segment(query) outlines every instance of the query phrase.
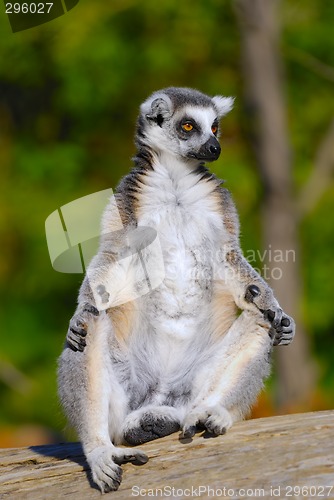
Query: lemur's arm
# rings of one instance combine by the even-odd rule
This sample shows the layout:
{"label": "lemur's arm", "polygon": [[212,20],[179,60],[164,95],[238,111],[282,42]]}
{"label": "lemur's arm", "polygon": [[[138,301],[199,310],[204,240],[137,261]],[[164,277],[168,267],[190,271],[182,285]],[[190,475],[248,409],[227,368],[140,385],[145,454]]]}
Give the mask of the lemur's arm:
{"label": "lemur's arm", "polygon": [[[70,321],[66,339],[67,344],[75,351],[83,351],[86,345],[87,324],[94,316],[98,316],[100,312],[96,303],[92,289],[94,286],[94,292],[99,294],[102,302],[110,302],[109,294],[103,285],[98,283],[103,283],[106,274],[119,259],[121,254],[126,248],[126,238],[128,230],[133,226],[133,222],[128,215],[129,210],[126,209],[123,198],[120,194],[116,194],[105,210],[102,221],[102,233],[98,252],[91,261],[87,269],[86,274],[79,292],[76,311]],[[120,229],[120,214],[123,227],[123,229]]]}
{"label": "lemur's arm", "polygon": [[241,309],[247,309],[251,310],[255,307],[263,313],[265,318],[271,322],[274,333],[274,345],[290,343],[293,339],[295,327],[293,319],[284,313],[275,297],[272,289],[258,273],[249,263],[242,254],[239,243],[239,223],[237,213],[229,191],[223,188],[221,192],[222,196],[224,225],[227,232],[227,240],[222,249],[223,278],[234,298],[236,305]]}
{"label": "lemur's arm", "polygon": [[66,342],[72,350],[82,352],[86,346],[86,342],[85,338],[87,334],[87,326],[92,317],[100,315],[97,307],[91,285],[92,276],[105,267],[106,263],[106,257],[103,252],[99,252],[91,262],[81,286],[79,292],[76,310],[70,321],[66,337]]}

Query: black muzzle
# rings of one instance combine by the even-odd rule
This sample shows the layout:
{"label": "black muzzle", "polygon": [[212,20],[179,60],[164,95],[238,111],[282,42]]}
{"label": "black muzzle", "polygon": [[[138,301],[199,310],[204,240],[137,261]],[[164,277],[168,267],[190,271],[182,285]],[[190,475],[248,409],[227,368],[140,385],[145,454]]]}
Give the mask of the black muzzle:
{"label": "black muzzle", "polygon": [[202,145],[198,152],[192,153],[191,157],[192,156],[199,160],[206,161],[214,161],[218,159],[220,155],[221,151],[221,149],[220,145],[218,141],[215,137],[210,137],[210,138],[206,143]]}

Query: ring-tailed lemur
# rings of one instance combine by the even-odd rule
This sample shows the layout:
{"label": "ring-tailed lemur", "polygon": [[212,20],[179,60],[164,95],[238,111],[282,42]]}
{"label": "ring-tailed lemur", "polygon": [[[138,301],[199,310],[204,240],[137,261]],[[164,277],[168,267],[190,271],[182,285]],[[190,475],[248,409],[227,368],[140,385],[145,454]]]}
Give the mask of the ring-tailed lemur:
{"label": "ring-tailed lemur", "polygon": [[[217,96],[212,98],[195,90],[184,88],[169,88],[153,93],[141,106],[136,135],[137,154],[134,159],[135,167],[120,183],[115,196],[124,231],[118,229],[113,202],[105,211],[99,252],[90,265],[79,294],[77,310],[70,322],[66,345],[59,361],[59,394],[67,415],[79,434],[95,482],[103,492],[118,489],[121,479],[121,463],[134,460],[145,463],[148,458],[140,450],[116,446],[120,444],[135,445],[181,430],[185,437],[193,437],[198,424],[214,435],[223,434],[234,422],[243,418],[248,412],[269,373],[271,346],[291,343],[295,329],[293,319],[283,313],[271,289],[243,257],[238,240],[239,225],[237,214],[229,192],[221,186],[221,181],[205,167],[203,163],[215,161],[220,156],[219,133],[219,119],[232,109],[233,99]],[[111,301],[107,309],[98,310],[90,285],[92,278],[96,283],[121,257],[128,235],[142,227],[154,228],[158,236],[165,266],[165,277],[160,285],[129,302],[113,300],[107,290],[127,285],[116,280],[96,287],[104,302]]]}

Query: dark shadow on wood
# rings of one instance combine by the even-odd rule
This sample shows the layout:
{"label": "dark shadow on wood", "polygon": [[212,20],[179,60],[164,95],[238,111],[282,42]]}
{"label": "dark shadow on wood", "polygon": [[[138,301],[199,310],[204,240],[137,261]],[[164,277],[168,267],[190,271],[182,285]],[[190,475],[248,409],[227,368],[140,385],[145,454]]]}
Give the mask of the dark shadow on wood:
{"label": "dark shadow on wood", "polygon": [[44,456],[53,458],[57,460],[70,460],[75,463],[83,467],[85,473],[88,481],[91,487],[92,488],[100,491],[96,484],[93,482],[89,466],[85,457],[81,443],[59,443],[59,445],[50,445],[32,446],[28,448],[35,453]]}

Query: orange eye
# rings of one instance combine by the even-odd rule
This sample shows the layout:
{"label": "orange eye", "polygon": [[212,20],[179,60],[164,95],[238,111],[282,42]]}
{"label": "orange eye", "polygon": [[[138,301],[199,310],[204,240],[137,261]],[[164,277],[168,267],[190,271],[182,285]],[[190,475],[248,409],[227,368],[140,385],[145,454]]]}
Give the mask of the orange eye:
{"label": "orange eye", "polygon": [[193,130],[193,126],[192,124],[187,122],[187,123],[182,124],[182,129],[187,132],[191,132],[189,131]]}
{"label": "orange eye", "polygon": [[214,125],[211,127],[211,129],[213,134],[216,135],[218,131],[218,127]]}

